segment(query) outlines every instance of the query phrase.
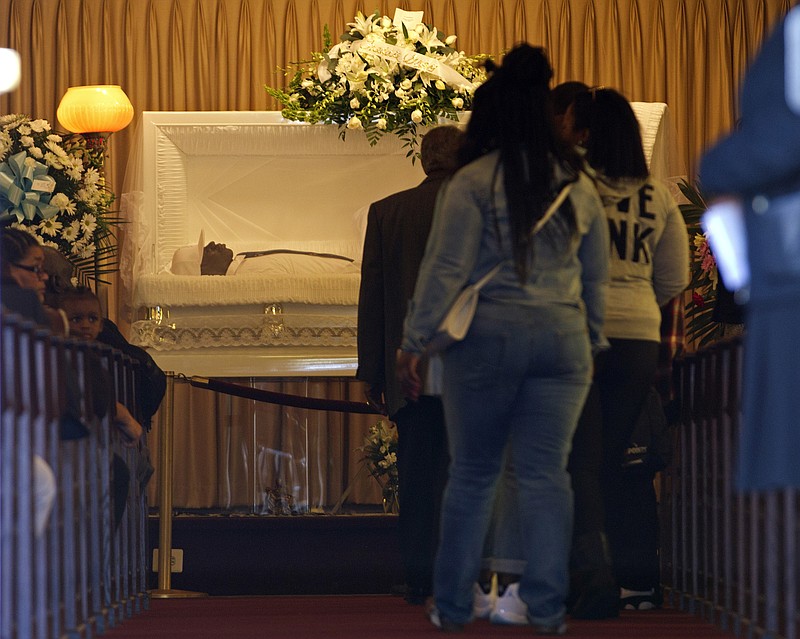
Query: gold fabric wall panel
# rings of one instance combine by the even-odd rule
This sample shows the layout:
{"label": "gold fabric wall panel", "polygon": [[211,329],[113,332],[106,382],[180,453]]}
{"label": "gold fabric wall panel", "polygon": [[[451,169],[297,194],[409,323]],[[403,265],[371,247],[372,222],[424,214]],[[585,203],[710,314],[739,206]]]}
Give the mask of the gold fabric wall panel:
{"label": "gold fabric wall panel", "polygon": [[[688,175],[693,175],[699,153],[735,122],[739,77],[772,24],[790,8],[789,0],[404,0],[367,3],[349,0],[12,0],[0,4],[0,45],[17,49],[23,57],[23,81],[18,91],[0,98],[0,113],[21,111],[54,121],[58,100],[69,85],[109,83],[122,85],[139,113],[144,110],[257,110],[278,108],[263,90],[263,84],[284,85],[280,69],[322,47],[322,28],[328,24],[334,41],[357,10],[376,7],[390,15],[395,7],[426,11],[426,18],[447,32],[459,34],[459,47],[468,52],[498,54],[521,39],[547,47],[559,82],[571,78],[618,88],[631,100],[668,102],[677,133],[677,150]],[[116,191],[120,192],[134,125],[112,137],[108,176]]]}
{"label": "gold fabric wall panel", "polygon": [[[23,112],[55,122],[58,102],[69,85],[118,84],[127,92],[138,114],[146,110],[274,110],[278,106],[264,91],[263,85],[283,86],[287,81],[280,69],[322,47],[324,26],[328,24],[334,43],[358,10],[378,10],[390,16],[396,7],[425,11],[425,21],[459,37],[458,46],[466,52],[498,54],[522,39],[548,48],[558,82],[571,79],[618,88],[632,101],[665,101],[671,109],[680,164],[691,177],[702,150],[733,125],[737,116],[736,99],[741,75],[772,25],[790,9],[790,0],[394,0],[60,0],[3,0],[0,4],[0,46],[17,49],[22,57],[22,83],[14,93],[0,97],[0,113]],[[246,426],[256,421],[279,421],[279,410],[209,397],[183,390],[179,398],[183,435],[176,451],[179,462],[176,505],[199,507],[253,502],[252,482],[226,487],[221,471],[221,463],[232,476],[253,476],[244,471],[247,456],[225,452],[231,430],[246,425],[238,440],[243,442],[252,431],[253,446],[268,446],[270,437],[285,437],[284,431],[264,435],[264,444],[258,444],[259,431]],[[334,499],[357,469],[358,454],[351,451],[360,444],[371,418],[331,416],[318,425],[317,452],[330,462],[325,486],[315,485],[314,492]],[[137,121],[110,138],[107,177],[113,190],[119,195]],[[312,395],[335,397],[343,392],[333,382],[313,387]],[[375,500],[375,487],[367,482],[354,491],[355,501]],[[118,319],[117,308],[127,304],[112,296],[110,314]]]}

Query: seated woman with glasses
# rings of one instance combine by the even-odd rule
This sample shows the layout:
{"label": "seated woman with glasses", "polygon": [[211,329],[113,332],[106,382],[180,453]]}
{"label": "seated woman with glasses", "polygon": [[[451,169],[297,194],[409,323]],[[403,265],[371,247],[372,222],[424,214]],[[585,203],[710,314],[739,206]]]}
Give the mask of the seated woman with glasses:
{"label": "seated woman with glasses", "polygon": [[0,231],[2,239],[2,251],[0,255],[2,282],[2,305],[4,311],[15,313],[46,327],[58,334],[67,334],[67,325],[62,312],[44,305],[45,288],[48,277],[44,264],[45,260],[43,248],[33,236],[22,230],[5,226]]}

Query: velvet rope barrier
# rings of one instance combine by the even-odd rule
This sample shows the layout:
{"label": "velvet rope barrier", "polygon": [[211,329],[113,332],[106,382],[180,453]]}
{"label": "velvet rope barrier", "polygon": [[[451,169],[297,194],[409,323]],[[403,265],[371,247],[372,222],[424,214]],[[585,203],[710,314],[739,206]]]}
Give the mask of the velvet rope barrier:
{"label": "velvet rope barrier", "polygon": [[186,379],[192,386],[231,395],[263,402],[313,410],[318,410],[367,414],[381,414],[365,402],[357,402],[341,400],[334,400],[300,396],[252,388],[211,378],[194,376]]}

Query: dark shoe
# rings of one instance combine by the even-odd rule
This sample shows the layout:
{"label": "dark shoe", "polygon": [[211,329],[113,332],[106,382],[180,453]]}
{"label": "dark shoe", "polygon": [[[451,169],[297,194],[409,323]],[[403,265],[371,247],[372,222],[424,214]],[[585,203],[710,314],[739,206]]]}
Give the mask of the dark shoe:
{"label": "dark shoe", "polygon": [[459,633],[464,631],[464,624],[458,623],[441,616],[441,615],[430,597],[426,604],[426,612],[432,624],[443,632],[450,633]]}
{"label": "dark shoe", "polygon": [[568,611],[571,618],[593,620],[619,617],[620,601],[620,591],[609,566],[601,568],[581,574],[579,578],[573,580],[571,601]]}
{"label": "dark shoe", "polygon": [[644,591],[635,591],[622,588],[620,593],[619,608],[627,610],[638,610],[640,611],[651,610],[659,607],[660,603],[658,600],[656,590],[652,589]]}
{"label": "dark shoe", "polygon": [[570,563],[570,591],[567,601],[567,610],[574,619],[601,619],[618,617],[620,608],[619,589],[613,573],[608,545],[604,533],[597,531],[582,535],[574,541]]}
{"label": "dark shoe", "polygon": [[533,624],[534,634],[540,636],[562,636],[566,634],[567,628],[566,622],[562,622],[554,625],[539,625]]}

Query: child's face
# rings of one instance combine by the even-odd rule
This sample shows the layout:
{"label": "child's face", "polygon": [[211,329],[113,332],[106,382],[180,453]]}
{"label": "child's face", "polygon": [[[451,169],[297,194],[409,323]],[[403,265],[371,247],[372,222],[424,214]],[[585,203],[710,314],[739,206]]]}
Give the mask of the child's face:
{"label": "child's face", "polygon": [[85,340],[96,340],[102,328],[102,316],[99,303],[90,299],[72,299],[63,301],[62,308],[66,314],[69,321],[70,331],[70,335]]}

